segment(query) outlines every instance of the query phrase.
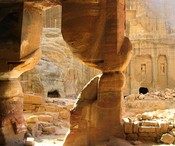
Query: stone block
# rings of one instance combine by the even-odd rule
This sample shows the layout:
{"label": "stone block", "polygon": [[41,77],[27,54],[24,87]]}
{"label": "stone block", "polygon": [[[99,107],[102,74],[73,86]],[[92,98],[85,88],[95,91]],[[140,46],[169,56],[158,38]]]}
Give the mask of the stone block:
{"label": "stone block", "polygon": [[124,130],[125,133],[130,134],[132,133],[133,129],[132,130],[133,125],[132,127],[132,122],[127,118],[123,118]]}
{"label": "stone block", "polygon": [[175,140],[175,138],[171,135],[167,133],[165,134],[163,134],[160,140],[164,143],[169,144],[173,144]]}
{"label": "stone block", "polygon": [[23,109],[25,111],[30,111],[28,110],[33,111],[34,111],[36,107],[35,105],[28,104],[24,104]]}
{"label": "stone block", "polygon": [[37,112],[45,112],[46,110],[44,106],[39,106],[37,110]]}
{"label": "stone block", "polygon": [[157,136],[161,137],[162,136],[161,127],[156,127],[156,132]]}
{"label": "stone block", "polygon": [[63,119],[69,119],[70,115],[70,112],[64,109],[64,111],[63,109],[60,113],[59,111],[59,117]]}
{"label": "stone block", "polygon": [[43,132],[48,134],[52,134],[56,132],[56,127],[55,126],[51,126],[49,127],[43,127],[42,130]]}
{"label": "stone block", "polygon": [[44,103],[44,98],[42,96],[38,96],[31,94],[24,94],[24,104],[35,104],[33,105],[37,104],[35,105],[40,105]]}
{"label": "stone block", "polygon": [[142,120],[142,114],[137,114],[136,117],[140,120]]}
{"label": "stone block", "polygon": [[139,128],[139,132],[142,133],[155,133],[156,132],[156,128],[151,126],[140,126]]}
{"label": "stone block", "polygon": [[48,122],[53,122],[53,116],[47,115],[39,115],[38,117],[39,121]]}
{"label": "stone block", "polygon": [[30,123],[37,123],[39,121],[38,116],[31,116],[25,120],[27,121],[25,122]]}
{"label": "stone block", "polygon": [[168,131],[171,131],[173,129],[173,125],[171,123],[168,127]]}
{"label": "stone block", "polygon": [[142,114],[142,119],[145,120],[152,120],[154,116],[154,114],[150,112],[146,112]]}
{"label": "stone block", "polygon": [[56,112],[57,110],[58,109],[54,106],[45,106],[46,113],[47,112]]}
{"label": "stone block", "polygon": [[57,108],[57,112],[61,112],[64,108],[58,105]]}
{"label": "stone block", "polygon": [[40,130],[44,127],[48,127],[53,126],[53,123],[47,122],[39,122],[38,125],[38,129],[40,129]]}
{"label": "stone block", "polygon": [[59,113],[55,113],[52,115],[54,119],[53,118],[54,121],[58,121],[59,117]]}
{"label": "stone block", "polygon": [[57,107],[59,105],[56,103],[48,103],[44,105],[48,106]]}
{"label": "stone block", "polygon": [[135,121],[133,124],[133,133],[138,133],[139,129],[139,121]]}
{"label": "stone block", "polygon": [[173,128],[169,133],[173,136],[175,136],[175,128]]}
{"label": "stone block", "polygon": [[147,121],[142,121],[141,125],[144,126],[156,126],[154,127],[158,126],[158,122],[156,121],[151,121],[145,120]]}
{"label": "stone block", "polygon": [[165,121],[159,121],[159,125],[161,128],[161,133],[165,133],[168,132],[169,122]]}

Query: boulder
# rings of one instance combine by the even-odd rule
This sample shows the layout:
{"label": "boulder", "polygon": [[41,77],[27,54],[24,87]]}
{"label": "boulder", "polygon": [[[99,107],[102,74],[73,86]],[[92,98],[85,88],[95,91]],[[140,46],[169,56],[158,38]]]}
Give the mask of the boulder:
{"label": "boulder", "polygon": [[43,132],[48,134],[52,134],[56,132],[56,127],[54,126],[50,126],[48,127],[43,127],[42,130]]}
{"label": "boulder", "polygon": [[24,104],[35,104],[33,105],[37,104],[35,105],[40,105],[44,103],[44,98],[41,96],[39,96],[31,94],[24,94],[24,102],[23,100]]}
{"label": "boulder", "polygon": [[151,112],[146,112],[142,114],[142,119],[145,120],[152,120],[154,116],[155,115]]}
{"label": "boulder", "polygon": [[163,134],[160,140],[164,143],[167,144],[173,144],[175,140],[175,138],[171,135],[167,133],[165,134]]}
{"label": "boulder", "polygon": [[39,121],[48,122],[53,122],[53,118],[54,120],[53,116],[47,115],[39,115],[38,117]]}
{"label": "boulder", "polygon": [[26,119],[27,124],[28,123],[37,123],[39,121],[38,116],[34,115],[29,117]]}

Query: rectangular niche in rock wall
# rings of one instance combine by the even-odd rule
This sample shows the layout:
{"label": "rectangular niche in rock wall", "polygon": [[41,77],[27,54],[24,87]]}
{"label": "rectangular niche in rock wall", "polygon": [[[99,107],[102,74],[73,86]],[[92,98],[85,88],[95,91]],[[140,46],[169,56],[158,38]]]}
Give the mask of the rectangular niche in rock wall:
{"label": "rectangular niche in rock wall", "polygon": [[142,75],[146,74],[146,64],[141,64],[141,73]]}
{"label": "rectangular niche in rock wall", "polygon": [[167,59],[166,55],[160,55],[158,58],[157,62],[158,62],[157,70],[158,68],[157,76],[157,88],[159,89],[163,89],[167,87],[168,83],[167,68]]}
{"label": "rectangular niche in rock wall", "polygon": [[166,70],[165,63],[161,63],[160,66],[160,73],[161,75],[165,75],[166,74]]}
{"label": "rectangular niche in rock wall", "polygon": [[134,65],[135,63],[134,70],[134,76],[136,80],[140,85],[140,86],[149,87],[151,86],[153,78],[152,76],[153,70],[152,61],[152,57],[149,55],[138,55],[133,59],[134,61]]}

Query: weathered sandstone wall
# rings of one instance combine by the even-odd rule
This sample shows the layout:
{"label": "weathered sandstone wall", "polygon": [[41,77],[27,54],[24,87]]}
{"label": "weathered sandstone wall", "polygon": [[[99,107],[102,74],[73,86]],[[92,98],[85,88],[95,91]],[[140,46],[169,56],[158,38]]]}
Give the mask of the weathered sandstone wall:
{"label": "weathered sandstone wall", "polygon": [[125,95],[132,93],[137,93],[140,87],[147,87],[151,91],[161,90],[167,88],[175,88],[174,66],[175,60],[174,61],[175,54],[174,50],[175,46],[174,28],[175,24],[174,22],[175,18],[173,4],[174,6],[174,0],[162,0],[158,1],[154,0],[146,0],[142,1],[138,0],[127,0],[126,3],[127,14],[126,28],[127,28],[126,33],[132,43],[134,53],[131,61],[128,67],[126,72],[127,76],[127,81],[125,91]]}
{"label": "weathered sandstone wall", "polygon": [[51,97],[76,97],[83,88],[86,83],[94,76],[97,74],[100,74],[100,71],[88,67],[79,60],[73,57],[72,53],[66,45],[63,39],[59,28],[44,28],[43,31],[41,47],[42,51],[42,56],[38,64],[35,69],[26,73],[24,73],[21,77],[21,81],[23,89],[25,93],[32,93],[46,97],[48,96]]}

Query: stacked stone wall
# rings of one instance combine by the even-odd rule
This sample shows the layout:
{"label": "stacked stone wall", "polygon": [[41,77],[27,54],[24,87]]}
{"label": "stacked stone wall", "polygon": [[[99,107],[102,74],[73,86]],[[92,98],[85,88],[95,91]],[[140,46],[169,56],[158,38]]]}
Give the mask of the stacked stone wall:
{"label": "stacked stone wall", "polygon": [[127,141],[141,141],[162,142],[168,144],[173,144],[175,141],[175,127],[174,110],[156,110],[158,111],[150,112],[146,112],[142,114],[138,114],[136,117],[130,118],[123,118],[123,126]]}

